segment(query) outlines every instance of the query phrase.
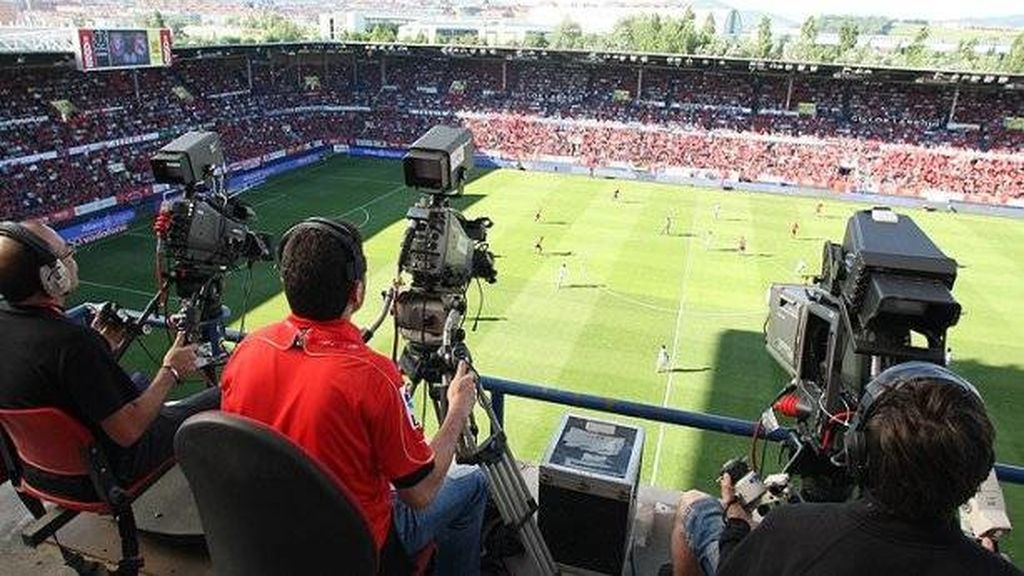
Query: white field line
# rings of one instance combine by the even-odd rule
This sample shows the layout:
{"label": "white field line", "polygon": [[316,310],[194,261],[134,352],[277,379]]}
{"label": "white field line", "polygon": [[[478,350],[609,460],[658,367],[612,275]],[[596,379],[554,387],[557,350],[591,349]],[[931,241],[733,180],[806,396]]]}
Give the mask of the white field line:
{"label": "white field line", "polygon": [[[676,372],[671,368],[680,364],[681,354],[678,347],[685,307],[689,273],[693,254],[696,250],[694,243],[688,243],[687,248],[687,254],[681,276],[681,288],[672,349],[673,357],[663,399],[662,407],[667,408],[670,400],[674,377]],[[652,468],[651,485],[656,485],[660,456],[664,439],[665,423],[660,423],[654,459]],[[694,229],[699,211],[695,203],[693,217],[690,229]]]}
{"label": "white field line", "polygon": [[[362,225],[364,226],[370,219],[370,213],[366,208],[405,189],[405,185],[401,185],[394,188],[386,193],[376,197],[359,206],[353,208],[336,216],[339,218],[361,211],[365,214],[365,219]],[[134,289],[83,280],[79,280],[81,284],[89,286],[151,297],[154,294]],[[271,198],[274,199],[279,198],[279,195]],[[95,245],[105,239],[99,241],[91,245]],[[122,234],[116,236],[126,235],[128,234]],[[129,233],[133,236],[137,235]]]}
{"label": "white field line", "polygon": [[79,283],[87,286],[129,293],[148,297],[152,297],[155,292],[147,292],[135,289],[123,287],[107,284],[88,281],[84,280],[80,280]]}
{"label": "white field line", "polygon": [[363,204],[337,215],[336,218],[344,217],[361,210],[365,212],[367,216],[366,222],[369,222],[369,211],[366,210],[367,207],[372,205],[401,191],[407,188],[403,185],[399,185],[387,192]]}

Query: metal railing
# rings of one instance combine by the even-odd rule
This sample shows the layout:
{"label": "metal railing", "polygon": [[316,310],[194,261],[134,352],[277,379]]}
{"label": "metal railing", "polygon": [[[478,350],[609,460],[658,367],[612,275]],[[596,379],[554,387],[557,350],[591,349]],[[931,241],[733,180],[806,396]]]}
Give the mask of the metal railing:
{"label": "metal railing", "polygon": [[[676,425],[744,437],[753,437],[756,422],[726,416],[688,411],[562,390],[556,388],[523,383],[494,377],[482,376],[481,382],[485,389],[490,392],[493,408],[500,424],[504,427],[505,396],[512,396],[641,419],[656,422]],[[995,467],[999,481],[1024,485],[1024,467],[996,462]],[[781,441],[789,435],[789,429],[779,429],[765,436],[771,441]],[[229,328],[226,332],[226,340],[236,342],[244,338],[244,334]],[[152,316],[146,323],[158,327],[166,327],[166,320],[160,316]],[[68,316],[79,317],[88,312],[84,304],[68,311]]]}
{"label": "metal railing", "polygon": [[[662,423],[677,425],[739,436],[753,437],[755,422],[719,415],[687,411],[567,391],[491,377],[483,376],[481,380],[483,387],[491,393],[491,401],[500,424],[504,427],[504,408],[506,395],[586,409]],[[999,481],[1024,485],[1024,467],[996,462],[995,467]],[[780,441],[789,435],[789,429],[780,429],[766,436],[769,440]]]}

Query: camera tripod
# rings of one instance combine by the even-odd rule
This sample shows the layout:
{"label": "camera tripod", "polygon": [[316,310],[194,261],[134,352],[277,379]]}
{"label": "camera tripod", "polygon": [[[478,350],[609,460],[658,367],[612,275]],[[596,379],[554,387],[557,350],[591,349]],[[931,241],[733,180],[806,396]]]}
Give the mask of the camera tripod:
{"label": "camera tripod", "polygon": [[[557,574],[558,570],[537,524],[536,514],[538,507],[517,465],[502,428],[493,409],[488,393],[477,382],[477,400],[490,423],[490,435],[482,443],[477,441],[478,429],[472,414],[462,433],[457,450],[457,462],[479,465],[487,477],[491,495],[505,525],[516,530],[526,553],[537,573],[545,576]],[[425,382],[439,422],[443,421],[447,413],[447,388],[459,362],[465,361],[472,366],[470,352],[464,341],[464,332],[461,328],[462,315],[457,310],[450,310],[446,319],[442,344],[439,349],[408,343],[402,357],[402,368],[414,383]]]}
{"label": "camera tripod", "polygon": [[[202,282],[188,287],[182,296],[182,306],[177,314],[165,316],[162,321],[167,327],[185,331],[189,342],[202,344],[197,352],[197,365],[208,386],[216,386],[218,381],[216,367],[226,362],[227,354],[222,344],[225,333],[225,313],[222,309],[220,296],[222,288],[220,276],[211,276]],[[116,360],[120,360],[136,339],[148,333],[147,325],[160,306],[166,302],[170,287],[175,278],[169,276],[164,278],[158,290],[140,313],[131,315],[125,326],[126,332],[124,339],[114,354]]]}

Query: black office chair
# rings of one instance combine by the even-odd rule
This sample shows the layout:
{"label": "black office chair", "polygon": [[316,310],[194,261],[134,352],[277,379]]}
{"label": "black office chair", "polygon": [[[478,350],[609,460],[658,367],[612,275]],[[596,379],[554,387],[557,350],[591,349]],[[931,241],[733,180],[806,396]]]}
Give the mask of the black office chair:
{"label": "black office chair", "polygon": [[351,496],[339,483],[288,439],[265,425],[243,417],[217,412],[205,412],[187,419],[175,436],[175,452],[180,466],[192,489],[199,511],[214,569],[218,576],[259,576],[337,574],[374,576],[377,571],[377,553],[371,533],[360,510]]}

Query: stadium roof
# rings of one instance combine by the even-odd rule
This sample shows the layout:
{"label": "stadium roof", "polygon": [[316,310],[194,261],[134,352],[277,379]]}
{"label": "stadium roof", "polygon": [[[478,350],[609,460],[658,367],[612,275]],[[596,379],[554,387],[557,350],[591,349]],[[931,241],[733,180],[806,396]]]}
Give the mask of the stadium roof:
{"label": "stadium roof", "polygon": [[18,54],[74,52],[74,29],[32,28],[16,28],[0,27],[0,53],[11,53]]}
{"label": "stadium roof", "polygon": [[954,71],[884,67],[695,55],[620,52],[599,50],[560,50],[541,48],[507,48],[480,46],[405,44],[387,44],[367,42],[307,42],[251,45],[233,45],[175,48],[175,55],[182,58],[211,57],[257,53],[262,54],[277,53],[294,54],[328,53],[351,54],[357,56],[413,56],[427,58],[477,58],[503,60],[534,61],[544,60],[569,64],[600,64],[706,70],[711,71],[781,75],[806,75],[810,76],[930,84],[961,84],[997,86],[1024,89],[1024,76],[996,72]]}
{"label": "stadium roof", "polygon": [[[507,48],[480,46],[406,44],[387,44],[364,42],[319,41],[305,42],[257,44],[240,44],[173,48],[176,58],[209,58],[250,55],[269,55],[348,54],[356,57],[411,56],[426,58],[476,58],[517,61],[548,61],[569,64],[604,64],[637,67],[655,67],[775,75],[800,75],[868,81],[907,82],[942,85],[959,84],[1024,89],[1024,76],[997,72],[957,71],[900,68],[694,55],[619,52],[600,50],[562,50],[535,48]],[[40,43],[35,50],[17,51],[0,49],[0,66],[35,65],[57,65],[73,61],[73,36],[62,30],[65,40],[62,44],[57,35],[50,36],[50,43]],[[16,46],[13,37],[9,46]]]}

